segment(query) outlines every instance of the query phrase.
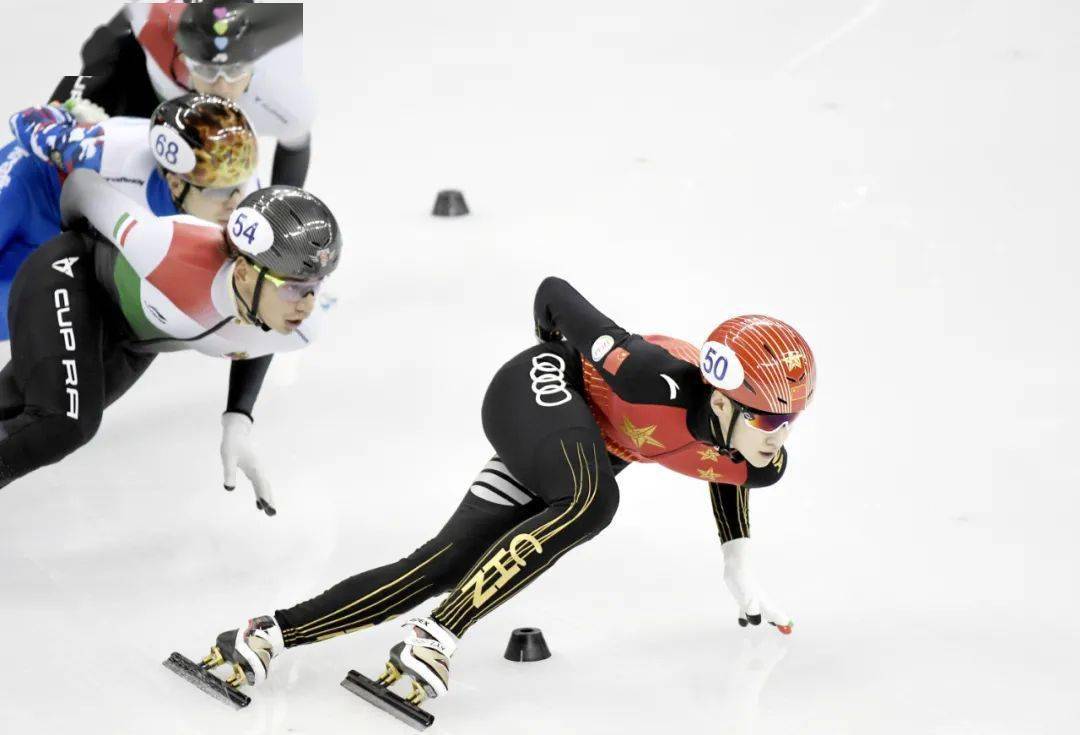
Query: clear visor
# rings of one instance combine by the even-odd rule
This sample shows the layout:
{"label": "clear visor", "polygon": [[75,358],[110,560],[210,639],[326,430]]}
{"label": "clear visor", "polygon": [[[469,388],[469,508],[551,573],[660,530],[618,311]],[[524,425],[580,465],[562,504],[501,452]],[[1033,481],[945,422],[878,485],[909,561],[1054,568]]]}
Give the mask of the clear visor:
{"label": "clear visor", "polygon": [[254,65],[250,63],[212,64],[187,59],[186,62],[191,75],[208,84],[212,84],[222,79],[230,83],[241,81],[245,76],[253,71]]}
{"label": "clear visor", "polygon": [[273,274],[261,266],[252,264],[261,272],[266,281],[274,285],[280,298],[284,301],[291,303],[299,302],[309,295],[317,296],[326,277],[304,280],[298,280],[282,278]]}
{"label": "clear visor", "polygon": [[208,199],[221,203],[225,202],[241,193],[240,187],[210,188],[205,188],[192,184],[194,188],[198,189],[201,195]]}
{"label": "clear visor", "polygon": [[301,301],[309,295],[317,296],[320,289],[323,283],[323,279],[316,279],[307,281],[283,280],[279,282],[275,281],[275,285],[279,296],[282,300],[291,303],[295,303]]}

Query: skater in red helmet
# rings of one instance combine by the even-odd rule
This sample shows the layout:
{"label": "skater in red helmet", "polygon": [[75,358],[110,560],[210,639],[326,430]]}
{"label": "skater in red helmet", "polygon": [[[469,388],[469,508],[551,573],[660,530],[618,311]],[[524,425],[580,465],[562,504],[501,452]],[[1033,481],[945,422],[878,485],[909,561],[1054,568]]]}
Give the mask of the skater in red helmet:
{"label": "skater in red helmet", "polygon": [[[777,483],[788,466],[785,439],[814,394],[816,371],[813,353],[795,328],[768,316],[742,316],[724,321],[700,347],[669,337],[632,335],[602,313],[565,281],[551,276],[541,283],[535,298],[535,320],[540,343],[511,359],[494,376],[481,409],[484,431],[496,450],[442,530],[404,559],[351,577],[311,600],[249,621],[245,627],[222,634],[202,667],[191,664],[172,666],[200,686],[237,702],[237,685],[265,680],[271,659],[287,648],[324,640],[384,622],[441,593],[450,592],[428,616],[408,621],[406,638],[392,649],[386,675],[374,682],[350,673],[352,689],[380,707],[425,726],[432,717],[417,706],[423,699],[447,693],[450,662],[461,638],[474,623],[521,591],[570,550],[594,537],[612,521],[620,498],[615,476],[633,462],[653,462],[707,484],[725,558],[724,578],[738,605],[741,626],[770,623],[788,634],[794,622],[763,593],[750,568],[748,490]],[[414,681],[408,701],[392,694],[388,687],[405,674]],[[223,663],[233,664],[232,686],[225,686],[208,671]]]}

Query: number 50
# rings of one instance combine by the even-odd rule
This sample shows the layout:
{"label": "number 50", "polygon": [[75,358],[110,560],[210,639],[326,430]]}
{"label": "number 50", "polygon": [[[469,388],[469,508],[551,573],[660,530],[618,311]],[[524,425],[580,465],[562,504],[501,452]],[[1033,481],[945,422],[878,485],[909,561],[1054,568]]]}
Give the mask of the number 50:
{"label": "number 50", "polygon": [[710,374],[718,381],[723,381],[727,373],[729,364],[728,360],[725,356],[717,355],[715,348],[710,347],[705,354],[703,358],[702,365],[706,373]]}

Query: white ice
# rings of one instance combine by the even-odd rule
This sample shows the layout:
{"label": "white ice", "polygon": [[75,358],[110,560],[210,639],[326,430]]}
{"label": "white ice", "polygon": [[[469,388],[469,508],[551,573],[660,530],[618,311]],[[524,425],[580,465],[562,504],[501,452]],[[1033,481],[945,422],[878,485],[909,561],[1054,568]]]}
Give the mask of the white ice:
{"label": "white ice", "polygon": [[[1077,542],[1076,313],[1080,10],[1074,2],[985,0],[734,0],[344,3],[321,0],[306,7],[307,72],[321,98],[309,187],[337,209],[348,239],[329,336],[294,364],[279,364],[257,407],[257,433],[274,473],[279,516],[257,516],[249,487],[223,492],[216,448],[228,366],[193,355],[167,355],[109,412],[93,445],[0,491],[0,733],[403,733],[409,730],[338,687],[348,668],[376,672],[399,632],[390,625],[287,652],[247,710],[233,713],[167,672],[159,663],[173,649],[200,656],[219,631],[313,595],[348,575],[406,554],[440,526],[490,453],[479,423],[479,403],[492,372],[531,340],[532,291],[545,274],[561,274],[628,328],[700,341],[717,322],[735,313],[769,312],[799,326],[816,349],[821,379],[818,397],[790,439],[791,468],[781,485],[751,495],[754,542],[762,581],[797,620],[793,636],[741,628],[721,578],[722,558],[704,487],[655,467],[634,467],[621,476],[622,504],[614,524],[468,633],[454,661],[451,695],[430,704],[440,733],[1006,734],[1075,732],[1078,724]],[[41,100],[61,73],[76,71],[78,45],[114,4],[24,3],[5,33],[3,111]],[[524,624],[543,628],[555,657],[531,666],[501,660],[508,631]],[[463,188],[474,214],[458,221],[428,216],[437,189]]]}

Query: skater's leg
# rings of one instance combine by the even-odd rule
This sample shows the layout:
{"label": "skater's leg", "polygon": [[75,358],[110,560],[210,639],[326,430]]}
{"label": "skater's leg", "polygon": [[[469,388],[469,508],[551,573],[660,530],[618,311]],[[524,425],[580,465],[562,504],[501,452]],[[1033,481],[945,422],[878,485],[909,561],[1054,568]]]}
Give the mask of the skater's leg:
{"label": "skater's leg", "polygon": [[503,533],[475,562],[451,594],[433,613],[433,619],[458,638],[477,620],[513,596],[570,549],[590,539],[609,524],[617,508],[620,495],[600,431],[582,395],[581,370],[575,354],[563,345],[545,344],[528,350],[510,361],[494,378],[483,403],[484,431],[507,466],[520,481],[547,504],[547,508]]}
{"label": "skater's leg", "polygon": [[101,300],[104,296],[95,282],[87,242],[81,234],[65,233],[33,253],[20,270],[11,292],[12,356],[13,370],[10,374],[22,395],[22,411],[0,421],[0,487],[42,466],[57,462],[87,442],[97,431],[104,406],[103,326]]}
{"label": "skater's leg", "polygon": [[106,408],[110,406],[130,389],[142,376],[156,356],[151,353],[138,353],[130,351],[118,345],[109,345],[109,330],[106,328],[106,342],[104,370],[105,379],[104,398],[104,404]]}
{"label": "skater's leg", "polygon": [[341,582],[317,597],[276,613],[275,617],[282,630],[286,647],[314,642],[375,625],[405,612],[424,600],[449,590],[481,553],[506,531],[543,508],[543,504],[525,491],[497,457],[487,464],[477,477],[455,512],[437,535],[406,557],[394,563],[366,571]]}

